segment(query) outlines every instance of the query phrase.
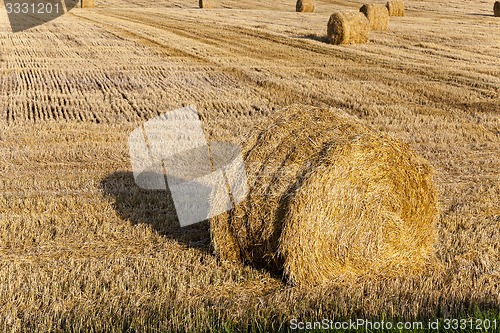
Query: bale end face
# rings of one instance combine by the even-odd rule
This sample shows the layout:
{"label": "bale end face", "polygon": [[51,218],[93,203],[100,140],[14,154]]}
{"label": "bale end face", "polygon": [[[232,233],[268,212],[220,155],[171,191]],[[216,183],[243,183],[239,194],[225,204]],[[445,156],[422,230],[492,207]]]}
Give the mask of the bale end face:
{"label": "bale end face", "polygon": [[400,0],[392,0],[387,2],[386,7],[389,13],[389,16],[396,16],[401,17],[405,16],[404,1]]}
{"label": "bale end face", "polygon": [[241,142],[248,180],[249,196],[229,212],[224,213],[210,220],[213,247],[221,259],[250,264],[284,274],[293,285],[319,285],[345,274],[361,276],[380,275],[391,277],[421,272],[433,254],[436,237],[437,197],[432,178],[432,170],[428,163],[414,154],[406,145],[376,133],[352,118],[336,110],[294,106],[283,112],[278,112]]}
{"label": "bale end face", "polygon": [[370,23],[371,30],[376,30],[383,31],[388,30],[389,20],[389,13],[387,9],[384,5],[376,4],[365,4],[360,8],[360,12],[363,13]]}
{"label": "bale end face", "polygon": [[493,12],[494,10],[494,16],[496,17],[500,17],[500,1],[496,1],[494,5]]}
{"label": "bale end face", "polygon": [[368,42],[369,31],[370,29],[370,24],[368,20],[361,12],[349,11],[338,11],[331,15],[328,23],[327,34],[329,39],[332,44],[363,44]]}
{"label": "bale end face", "polygon": [[280,251],[284,258],[284,273],[293,284],[314,285],[326,283],[343,274],[359,276],[382,275],[389,277],[402,276],[421,272],[434,254],[434,245],[437,240],[435,223],[437,215],[437,198],[432,179],[432,173],[428,164],[414,155],[404,144],[366,132],[342,147],[328,147],[326,156],[305,179],[290,200],[285,227],[280,240]]}
{"label": "bale end face", "polygon": [[93,8],[95,7],[94,0],[81,0],[81,8]]}
{"label": "bale end face", "polygon": [[296,4],[296,12],[307,12],[309,13],[314,12],[315,8],[314,0],[298,0]]}

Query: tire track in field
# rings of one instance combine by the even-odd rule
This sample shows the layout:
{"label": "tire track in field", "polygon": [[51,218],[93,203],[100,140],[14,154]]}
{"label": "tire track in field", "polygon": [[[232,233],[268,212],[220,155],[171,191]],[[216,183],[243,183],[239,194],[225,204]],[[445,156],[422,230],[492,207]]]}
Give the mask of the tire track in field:
{"label": "tire track in field", "polygon": [[[205,58],[195,56],[191,53],[183,51],[178,48],[172,47],[165,43],[160,42],[146,34],[142,34],[134,30],[130,29],[131,27],[126,28],[119,25],[120,21],[116,20],[113,23],[113,20],[106,22],[102,20],[93,18],[97,16],[111,18],[115,17],[112,15],[103,15],[99,13],[95,13],[91,16],[85,15],[87,13],[80,13],[76,14],[70,11],[70,14],[76,17],[99,25],[105,29],[108,32],[120,39],[130,40],[135,42],[140,45],[148,47],[158,52],[162,57],[186,57],[202,63],[209,63]],[[134,22],[129,20],[127,21]]]}
{"label": "tire track in field", "polygon": [[[305,83],[287,80],[276,80],[281,76],[281,72],[289,70],[285,67],[286,63],[290,63],[288,67],[296,67],[307,72],[304,77],[310,81],[318,78],[310,76],[316,72],[320,72],[324,75],[326,65],[334,62],[337,66],[329,76],[337,80],[353,81],[358,80],[366,80],[369,67],[363,64],[363,55],[357,55],[355,51],[337,50],[280,36],[233,26],[216,27],[212,24],[203,23],[187,20],[180,20],[170,23],[162,17],[153,13],[127,12],[125,16],[115,13],[106,15],[126,21],[135,22],[137,29],[141,26],[151,27],[177,35],[190,41],[211,46],[218,54],[206,54],[202,57],[223,68],[224,72],[230,73],[239,79],[259,89],[262,95],[282,106],[295,103],[304,103],[320,106],[331,106],[345,108],[351,108],[359,104],[346,92],[342,98],[332,98],[324,92],[324,88],[317,88],[314,83],[309,82]],[[402,103],[401,97],[395,94],[391,95],[377,93],[373,89],[369,94],[376,94],[375,98],[387,100],[396,103]],[[248,62],[244,62],[245,66],[250,68],[231,66],[227,60],[236,57],[246,59],[249,52],[253,55]],[[259,67],[266,66],[267,73],[259,73],[252,70],[252,66]],[[326,57],[318,60],[317,51]],[[227,55],[226,59],[217,57],[221,54]],[[333,52],[340,56],[332,56],[327,52]],[[276,62],[281,62],[283,66],[277,67]],[[243,43],[240,36],[247,36]],[[290,48],[283,47],[284,44]],[[276,54],[280,55],[278,60]]]}
{"label": "tire track in field", "polygon": [[[374,79],[370,76],[368,64],[381,65],[376,59],[369,61],[364,56],[365,51],[358,55],[356,50],[328,48],[310,43],[250,29],[225,25],[221,28],[211,23],[202,23],[184,18],[171,23],[162,16],[154,13],[143,13],[137,11],[124,14],[115,13],[103,15],[99,23],[114,17],[113,24],[108,24],[107,28],[116,30],[118,21],[116,19],[133,23],[134,32],[130,31],[131,24],[119,27],[121,33],[134,36],[148,36],[147,31],[149,27],[155,28],[159,35],[167,33],[174,34],[188,41],[178,46],[184,46],[183,53],[193,59],[214,63],[223,68],[224,72],[229,73],[259,89],[269,100],[275,100],[279,97],[279,104],[283,105],[300,102],[306,102],[313,105],[325,105],[350,108],[357,104],[348,93],[343,99],[333,99],[314,87],[303,87],[299,84],[274,80],[284,69],[273,70],[277,61],[282,63],[291,62],[293,66],[311,68],[307,76],[315,78],[313,73],[320,72],[324,76],[325,66],[333,62],[338,65],[342,64],[342,68],[335,68],[335,73],[330,73],[329,77],[347,81]],[[241,67],[228,66],[227,59],[234,58],[236,54],[240,58],[246,58],[250,51],[252,56],[245,66],[260,66],[264,63],[271,75],[262,75]],[[395,103],[401,103],[407,94],[396,94],[378,93],[372,89],[370,98],[381,99]],[[193,44],[193,41],[200,44],[211,46],[210,50],[201,56],[193,52],[186,44]],[[160,43],[150,37],[146,37],[147,45],[158,48],[169,47],[164,43]],[[318,61],[318,52],[326,57]],[[276,60],[276,54],[280,54],[281,60]],[[247,36],[242,43],[241,36]],[[394,80],[389,74],[388,81]],[[136,32],[146,29],[146,33]],[[283,47],[284,43],[290,48]],[[299,53],[306,50],[306,54]]]}
{"label": "tire track in field", "polygon": [[[402,67],[409,74],[421,77],[424,81],[436,77],[432,69],[427,66],[416,69],[413,63],[428,63],[434,65],[437,60],[443,62],[443,67],[450,68],[449,72],[456,77],[465,77],[461,84],[473,88],[491,88],[493,84],[491,76],[484,76],[483,80],[490,80],[482,82],[474,82],[468,77],[471,71],[477,63],[484,64],[492,63],[491,57],[478,55],[469,53],[457,55],[455,50],[441,44],[428,46],[418,43],[412,47],[412,41],[403,42],[405,49],[412,48],[411,55],[405,54],[403,59],[400,53],[398,59],[394,59],[395,54],[385,54],[379,49],[375,52],[370,49],[360,50],[327,46],[281,35],[245,27],[219,23],[220,29],[216,30],[217,21],[199,23],[197,20],[187,20],[184,16],[180,18],[173,15],[168,18],[176,20],[175,24],[169,24],[160,13],[150,13],[146,16],[140,12],[130,14],[138,17],[148,23],[159,24],[172,30],[179,29],[186,33],[191,37],[196,38],[196,35],[203,37],[203,42],[218,41],[214,45],[224,45],[229,48],[240,47],[240,53],[244,54],[246,45],[241,43],[235,44],[231,42],[234,36],[250,36],[254,38],[247,41],[252,42],[256,39],[271,41],[273,46],[279,46],[273,52],[269,52],[271,57],[288,50],[281,45],[289,46],[291,51],[286,61],[292,61],[297,58],[297,49],[308,51],[313,55],[323,54],[329,57],[321,60],[320,64],[335,62],[339,60],[343,62],[348,61],[353,61],[361,67],[369,65],[383,66],[387,69],[401,71]],[[300,64],[304,60],[311,60],[311,58],[303,57],[300,62],[295,61],[295,65]],[[470,61],[474,61],[474,65],[469,65]],[[252,51],[260,50],[254,47]],[[318,62],[318,56],[314,60]],[[203,23],[203,28],[199,28]]]}
{"label": "tire track in field", "polygon": [[[262,61],[253,60],[253,64],[246,64],[250,69],[233,66],[227,60],[235,57],[234,50],[228,51],[226,47],[221,47],[220,43],[231,44],[224,38],[218,43],[211,41],[207,34],[202,40],[194,33],[190,33],[174,26],[155,22],[143,21],[144,17],[136,18],[113,14],[99,15],[103,18],[94,22],[101,24],[105,21],[106,28],[114,31],[121,35],[138,37],[142,38],[152,28],[156,29],[165,34],[175,36],[176,47],[188,57],[194,60],[217,66],[221,71],[234,77],[240,82],[244,82],[258,91],[263,96],[279,105],[286,105],[296,103],[308,103],[314,105],[345,107],[350,104],[342,101],[332,99],[324,95],[302,90],[299,85],[293,87],[275,80],[275,72],[270,75],[254,71],[252,67],[262,67]],[[118,29],[115,23],[120,21],[124,22],[133,22],[134,31],[129,30],[130,23],[125,27],[121,25]],[[197,47],[191,45],[206,45],[206,52],[201,55]],[[154,40],[155,47],[173,47]],[[248,50],[240,53],[242,57],[253,59],[247,57]],[[274,59],[270,59],[269,63],[276,62],[273,54]],[[281,44],[273,43],[276,48]],[[111,19],[115,24],[108,23]],[[262,50],[263,46],[256,47]],[[149,36],[146,40],[152,39]],[[143,30],[139,34],[138,30]]]}
{"label": "tire track in field", "polygon": [[[454,109],[467,112],[477,110],[491,113],[494,102],[464,103],[462,93],[456,93],[465,87],[472,95],[470,99],[488,99],[493,101],[499,90],[494,88],[492,76],[481,79],[469,77],[467,69],[455,66],[441,73],[435,73],[434,65],[416,65],[407,59],[394,59],[389,56],[363,50],[327,47],[274,34],[243,27],[204,21],[202,22],[184,17],[177,19],[174,14],[166,20],[164,15],[156,13],[144,13],[138,12],[121,14],[113,12],[113,16],[162,29],[167,29],[181,36],[222,49],[230,50],[234,55],[238,54],[244,58],[250,51],[259,62],[269,63],[268,59],[279,54],[279,59],[273,59],[273,63],[287,63],[300,69],[312,68],[312,72],[320,71],[328,73],[327,65],[338,64],[347,62],[351,65],[345,70],[336,68],[331,77],[339,76],[345,80],[371,81],[378,84],[379,88],[370,90],[366,97],[375,100],[383,99],[388,104],[407,104],[406,97],[424,98],[423,104],[429,104],[437,108]],[[267,80],[266,88],[288,95],[293,94],[298,95],[300,100],[311,100],[303,97],[316,89],[309,88],[307,92],[298,93],[297,88],[291,88],[289,83],[271,84]],[[341,100],[333,100],[321,94],[313,93],[312,104],[324,103],[339,107],[350,107],[354,103]],[[401,82],[411,82],[411,84],[397,85],[400,91],[393,94],[386,94],[394,86],[394,79],[397,75]],[[427,89],[427,82],[433,82],[436,89],[431,92]],[[271,75],[275,78],[284,69],[280,68]],[[248,75],[242,75],[242,70],[238,68],[238,75],[248,79]],[[250,80],[260,86],[263,81]],[[454,77],[453,82],[449,83],[450,76]],[[419,58],[423,57],[419,55],[413,56]],[[311,75],[306,72],[306,77]],[[234,67],[230,70],[235,71]]]}
{"label": "tire track in field", "polygon": [[[387,109],[404,113],[399,115],[411,123],[413,118],[428,117],[430,108],[437,115],[462,123],[466,119],[470,119],[469,126],[477,127],[478,133],[486,130],[476,123],[474,112],[490,112],[496,108],[492,102],[487,101],[492,93],[488,83],[484,85],[476,80],[477,88],[467,89],[469,93],[475,90],[468,103],[464,103],[463,89],[468,87],[472,83],[457,70],[455,76],[460,80],[453,85],[448,84],[449,74],[443,71],[435,74],[435,67],[429,68],[417,61],[418,67],[409,60],[393,59],[387,56],[363,50],[325,46],[246,28],[224,24],[222,28],[213,22],[200,22],[186,18],[179,20],[153,13],[146,14],[139,11],[132,13],[112,13],[114,17],[143,25],[174,33],[195,43],[209,45],[220,53],[230,51],[231,55],[225,59],[218,59],[209,54],[202,56],[221,67],[223,71],[258,89],[265,98],[280,107],[296,103],[343,108],[374,124],[386,121],[378,118],[377,114]],[[254,62],[239,61],[238,66],[232,66],[230,59],[245,57],[250,53]],[[252,66],[265,69],[264,74],[253,71]],[[270,55],[279,55],[280,60],[268,60]],[[480,98],[484,101],[480,103],[473,102],[474,98]],[[329,95],[330,89],[335,90],[337,94]],[[274,65],[280,61],[287,65]],[[413,115],[409,117],[408,112],[403,110],[409,110]],[[433,89],[428,89],[430,82]],[[291,80],[294,74],[297,79]]]}
{"label": "tire track in field", "polygon": [[[262,61],[270,60],[274,63],[278,62],[293,61],[297,66],[297,50],[308,51],[310,56],[320,54],[329,56],[331,61],[333,56],[333,60],[342,61],[350,60],[355,61],[362,59],[358,57],[350,58],[345,53],[352,53],[348,50],[339,50],[330,48],[275,34],[227,24],[222,24],[218,21],[200,21],[196,18],[190,19],[184,17],[175,17],[175,13],[166,20],[165,14],[136,11],[123,13],[117,12],[106,14],[109,16],[153,27],[175,33],[177,35],[205,44],[213,46],[230,54],[234,57],[236,51],[240,58],[249,58],[247,53],[252,52],[250,59]],[[282,46],[289,46],[288,50]],[[298,59],[303,60],[304,56]]]}
{"label": "tire track in field", "polygon": [[[431,50],[429,48],[413,47],[410,66],[408,59],[394,59],[392,55],[382,55],[379,49],[376,53],[369,50],[362,51],[348,48],[336,48],[321,46],[316,43],[312,43],[244,27],[224,24],[218,35],[216,30],[208,30],[214,25],[204,23],[203,29],[199,29],[204,42],[212,40],[220,41],[217,45],[225,44],[229,48],[235,48],[230,42],[232,35],[227,35],[228,31],[238,36],[250,36],[254,39],[267,40],[278,46],[273,52],[269,52],[271,57],[277,54],[283,55],[283,50],[288,50],[280,46],[285,45],[294,51],[288,54],[287,61],[294,61],[295,66],[314,61],[321,65],[328,63],[351,61],[358,64],[359,68],[367,67],[366,65],[384,66],[384,68],[400,72],[402,69],[413,77],[420,77],[424,82],[437,78],[431,66],[424,66],[420,68],[415,68],[414,63],[428,63],[433,65],[438,60],[442,62],[449,57],[452,61],[446,61],[443,66],[450,69],[442,74],[441,80],[446,81],[449,75],[454,76],[454,84],[459,87],[466,86],[477,91],[492,89],[495,84],[492,77],[485,75],[479,81],[476,75],[471,77],[470,72],[476,65],[457,66],[457,60],[461,60],[462,65],[473,59],[476,64],[478,61],[477,56],[469,54],[468,57],[454,53],[451,49],[439,44],[439,48]],[[175,25],[168,25],[169,29],[179,29],[190,34],[191,38],[197,35],[192,26],[198,23],[179,19]],[[297,49],[311,52],[311,56],[319,54],[328,56],[328,59],[309,58],[305,55],[297,61]],[[484,56],[478,60],[482,63],[491,63],[491,57]],[[150,18],[156,17],[161,24],[167,24],[160,19],[162,15],[151,13]],[[366,75],[358,76],[356,72],[352,70],[351,74],[353,78],[366,79]],[[245,49],[241,48],[239,53],[245,53]],[[252,51],[260,50],[254,47]],[[430,58],[430,52],[435,58]],[[225,37],[219,37],[222,33]]]}
{"label": "tire track in field", "polygon": [[[254,63],[258,66],[271,57],[273,59],[267,63],[268,71],[272,75],[261,75],[242,68],[229,67],[217,58],[215,62],[224,67],[226,72],[230,72],[237,77],[246,81],[257,87],[271,100],[279,98],[278,104],[286,105],[301,102],[321,106],[351,107],[353,103],[348,99],[333,99],[321,92],[321,89],[314,89],[300,86],[300,83],[291,87],[289,82],[278,82],[273,79],[280,76],[273,68],[276,61],[276,53],[283,62],[285,49],[288,54],[285,60],[293,61],[292,67],[298,63],[307,64],[311,62],[308,56],[313,57],[314,50],[319,50],[323,54],[327,53],[324,48],[311,44],[293,40],[288,42],[287,38],[266,33],[262,36],[258,33],[235,27],[225,27],[221,29],[214,28],[210,25],[197,25],[194,32],[193,27],[196,22],[182,21],[177,21],[173,24],[169,24],[164,20],[148,15],[137,12],[123,15],[112,14],[115,17],[158,28],[163,30],[167,29],[185,38],[202,43],[212,45],[220,49],[231,49],[231,57],[235,57],[236,53],[244,57],[249,51],[248,46],[240,47],[241,39],[235,47],[235,36],[250,36],[244,42],[254,48],[250,50],[254,56]],[[333,58],[338,64],[348,60],[352,66],[361,66],[351,58],[347,57],[341,52],[342,57]],[[350,73],[341,70],[335,75],[342,76],[347,80],[352,80],[356,77]],[[297,50],[292,47],[298,46],[309,53],[301,58],[297,58]],[[332,59],[323,59],[323,63],[318,66],[320,70],[324,70],[324,65]],[[283,48],[284,43],[292,48]],[[267,55],[262,58],[261,54],[265,51]],[[262,39],[266,45],[261,44]],[[284,69],[278,68],[278,72]]]}

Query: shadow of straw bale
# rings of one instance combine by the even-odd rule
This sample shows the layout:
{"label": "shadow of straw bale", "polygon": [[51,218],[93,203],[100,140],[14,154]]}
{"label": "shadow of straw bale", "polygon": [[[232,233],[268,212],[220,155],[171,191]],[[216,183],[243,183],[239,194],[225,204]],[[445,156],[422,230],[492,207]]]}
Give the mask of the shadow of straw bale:
{"label": "shadow of straw bale", "polygon": [[476,13],[470,13],[467,15],[474,16],[490,17],[495,17],[495,15],[493,14]]}
{"label": "shadow of straw bale", "polygon": [[190,247],[196,248],[210,253],[210,243],[209,222],[205,221],[181,228],[175,209],[171,194],[168,190],[149,190],[143,189],[135,184],[133,172],[115,172],[101,180],[100,187],[104,194],[113,199],[115,209],[121,218],[129,221],[135,225],[140,224],[150,225],[154,230],[164,236],[175,240]]}
{"label": "shadow of straw bale", "polygon": [[308,34],[306,35],[296,36],[296,38],[304,39],[308,39],[325,43],[329,44],[331,43],[329,37],[325,35],[321,36],[316,34]]}

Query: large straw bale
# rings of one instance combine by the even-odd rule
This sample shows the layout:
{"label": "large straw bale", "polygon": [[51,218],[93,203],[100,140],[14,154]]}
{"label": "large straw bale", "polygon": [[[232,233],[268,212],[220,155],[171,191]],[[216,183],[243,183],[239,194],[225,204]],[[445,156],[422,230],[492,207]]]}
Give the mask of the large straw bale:
{"label": "large straw bale", "polygon": [[400,17],[404,16],[405,9],[404,6],[404,1],[402,0],[392,0],[387,2],[386,7],[388,11],[390,16],[400,16]]}
{"label": "large straw bale", "polygon": [[216,6],[215,1],[211,0],[199,0],[199,8],[208,9],[217,7]]}
{"label": "large straw bale", "polygon": [[297,0],[296,5],[296,12],[314,12],[315,8],[314,0]]}
{"label": "large straw bale", "polygon": [[368,20],[361,12],[351,11],[339,11],[332,14],[328,22],[327,33],[329,39],[332,44],[348,44],[365,43],[367,42],[370,28],[370,24]]}
{"label": "large straw bale", "polygon": [[494,4],[494,9],[493,7],[494,12],[494,16],[496,17],[500,17],[500,1],[496,1]]}
{"label": "large straw bale", "polygon": [[406,145],[376,133],[339,110],[294,106],[282,112],[278,112],[242,142],[249,192],[247,199],[231,210],[211,219],[211,235],[216,254],[223,260],[247,263],[276,272],[283,272],[290,282],[296,284],[315,285],[330,281],[343,274],[397,276],[419,272],[433,254],[433,245],[436,240],[436,193],[432,180],[432,170],[428,163],[414,154]]}
{"label": "large straw bale", "polygon": [[387,9],[384,5],[378,4],[365,4],[360,8],[360,12],[364,14],[370,23],[371,30],[388,30],[389,20],[389,13]]}
{"label": "large straw bale", "polygon": [[95,7],[94,0],[81,0],[81,8],[93,8]]}

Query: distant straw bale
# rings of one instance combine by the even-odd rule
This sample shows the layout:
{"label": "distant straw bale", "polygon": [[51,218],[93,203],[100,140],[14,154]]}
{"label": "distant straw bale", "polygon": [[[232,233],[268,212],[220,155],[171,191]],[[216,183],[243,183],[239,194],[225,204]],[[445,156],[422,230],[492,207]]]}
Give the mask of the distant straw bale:
{"label": "distant straw bale", "polygon": [[208,9],[217,7],[216,6],[215,1],[211,0],[199,0],[199,8]]}
{"label": "distant straw bale", "polygon": [[331,43],[334,44],[348,44],[365,43],[367,42],[370,28],[370,24],[368,20],[361,12],[349,11],[339,11],[332,14],[329,20],[327,30],[327,34]]}
{"label": "distant straw bale", "polygon": [[95,6],[94,0],[81,0],[81,8],[94,8]]}
{"label": "distant straw bale", "polygon": [[370,23],[371,30],[388,30],[389,20],[389,13],[387,9],[384,5],[378,4],[365,4],[360,8],[360,12],[364,14]]}
{"label": "distant straw bale", "polygon": [[437,196],[432,180],[432,170],[428,163],[414,154],[406,145],[376,133],[349,116],[337,110],[295,106],[273,116],[258,126],[256,131],[242,141],[249,191],[247,199],[231,210],[210,220],[213,247],[220,259],[245,263],[283,273],[292,284],[315,285],[330,281],[341,275],[367,276],[371,274],[390,276],[398,276],[420,272],[432,254],[436,238]]}
{"label": "distant straw bale", "polygon": [[404,1],[400,0],[393,0],[387,2],[386,7],[388,11],[390,16],[400,16],[400,17],[404,16],[405,9],[404,6]]}
{"label": "distant straw bale", "polygon": [[297,0],[296,5],[296,12],[314,12],[315,8],[314,0]]}
{"label": "distant straw bale", "polygon": [[500,1],[496,1],[494,5],[494,9],[493,7],[494,12],[494,16],[496,17],[500,17]]}

